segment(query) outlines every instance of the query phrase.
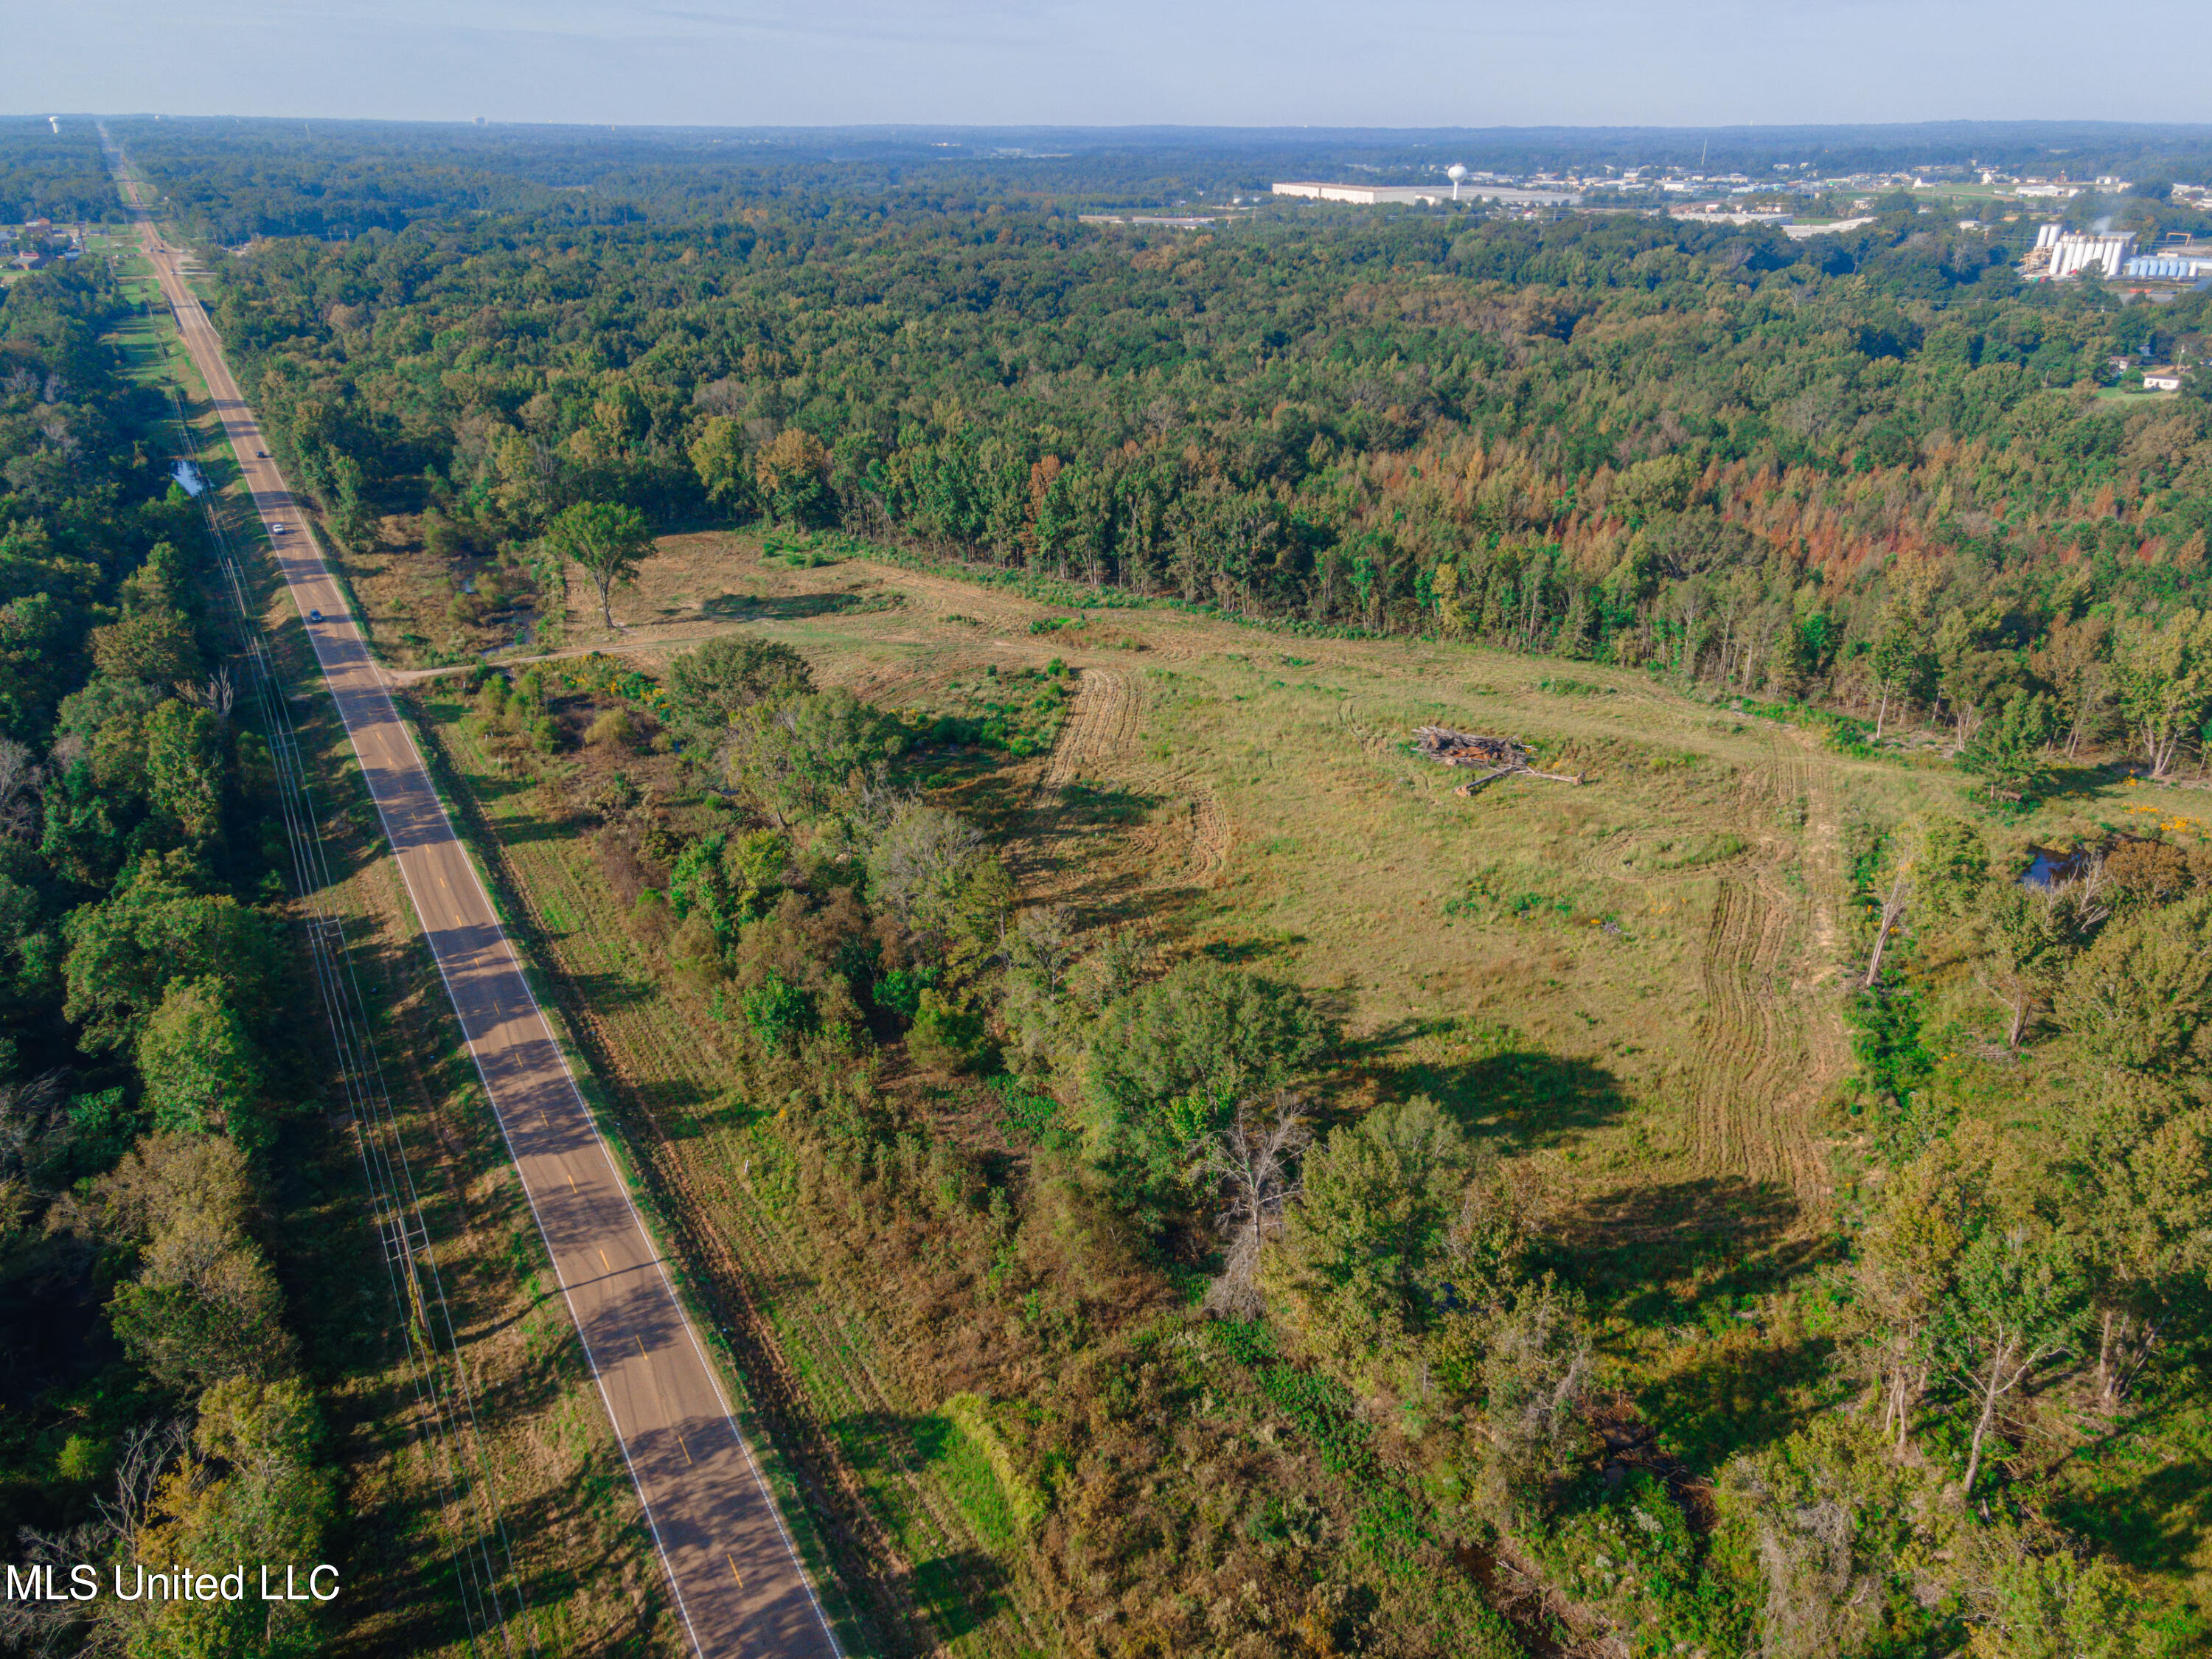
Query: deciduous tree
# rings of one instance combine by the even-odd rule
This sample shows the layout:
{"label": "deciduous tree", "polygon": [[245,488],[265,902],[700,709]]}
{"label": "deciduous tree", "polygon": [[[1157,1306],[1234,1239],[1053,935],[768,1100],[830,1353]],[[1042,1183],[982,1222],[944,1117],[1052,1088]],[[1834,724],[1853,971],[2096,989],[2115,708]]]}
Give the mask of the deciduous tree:
{"label": "deciduous tree", "polygon": [[583,502],[565,510],[549,526],[544,538],[548,548],[559,557],[584,569],[601,599],[604,626],[613,628],[610,596],[614,587],[632,583],[639,568],[653,551],[653,538],[643,514],[629,506],[605,502]]}
{"label": "deciduous tree", "polygon": [[2212,615],[2185,607],[2160,623],[2140,617],[2124,622],[2112,638],[2112,671],[2120,708],[2132,740],[2155,779],[2166,776],[2184,744],[2194,738],[2212,707]]}

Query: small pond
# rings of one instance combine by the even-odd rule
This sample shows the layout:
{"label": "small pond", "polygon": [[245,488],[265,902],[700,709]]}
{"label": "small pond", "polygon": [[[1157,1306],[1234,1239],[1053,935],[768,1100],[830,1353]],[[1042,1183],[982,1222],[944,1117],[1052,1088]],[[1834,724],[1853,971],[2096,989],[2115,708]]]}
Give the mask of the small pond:
{"label": "small pond", "polygon": [[2034,848],[2033,860],[2021,878],[2023,885],[2045,888],[2058,885],[2081,874],[2088,857],[2083,849],[2057,849],[2038,847]]}

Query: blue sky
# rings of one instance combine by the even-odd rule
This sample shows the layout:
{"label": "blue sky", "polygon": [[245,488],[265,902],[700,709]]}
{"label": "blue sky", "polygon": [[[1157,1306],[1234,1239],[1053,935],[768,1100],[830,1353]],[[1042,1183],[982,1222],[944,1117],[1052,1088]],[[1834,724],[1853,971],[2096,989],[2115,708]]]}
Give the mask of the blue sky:
{"label": "blue sky", "polygon": [[2212,9],[2197,0],[2148,0],[2109,14],[2073,0],[0,0],[0,37],[9,67],[0,107],[32,114],[51,110],[728,125],[874,123],[1459,126],[1547,124],[1678,125],[1975,118],[2212,119],[2212,81],[2184,69],[2212,46]]}

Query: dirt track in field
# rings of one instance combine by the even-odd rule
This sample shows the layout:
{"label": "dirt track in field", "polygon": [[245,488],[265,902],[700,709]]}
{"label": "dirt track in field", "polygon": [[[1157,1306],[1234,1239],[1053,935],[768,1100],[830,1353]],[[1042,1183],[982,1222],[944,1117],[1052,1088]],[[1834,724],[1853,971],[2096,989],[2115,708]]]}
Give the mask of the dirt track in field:
{"label": "dirt track in field", "polygon": [[1789,1188],[1807,1207],[1824,1207],[1830,1195],[1827,1161],[1814,1121],[1821,1098],[1841,1074],[1847,1058],[1834,1018],[1808,1002],[1826,994],[1834,922],[1819,896],[1829,860],[1822,836],[1832,820],[1814,804],[1826,791],[1798,744],[1781,738],[1771,766],[1750,775],[1744,792],[1747,817],[1773,817],[1804,801],[1814,882],[1784,880],[1785,844],[1772,834],[1762,835],[1753,855],[1721,873],[1699,957],[1699,980],[1707,1000],[1692,1078],[1693,1157],[1700,1169]]}

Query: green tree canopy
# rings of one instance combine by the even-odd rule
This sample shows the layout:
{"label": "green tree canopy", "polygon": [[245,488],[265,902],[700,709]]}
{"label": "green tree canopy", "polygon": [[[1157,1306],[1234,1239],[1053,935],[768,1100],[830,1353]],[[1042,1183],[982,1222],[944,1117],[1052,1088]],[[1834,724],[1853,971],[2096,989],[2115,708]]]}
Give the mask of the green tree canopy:
{"label": "green tree canopy", "polygon": [[229,1003],[252,1022],[267,1009],[283,956],[278,937],[269,920],[226,895],[202,895],[161,874],[146,872],[106,900],[79,908],[64,922],[65,1016],[83,1024],[82,1043],[94,1052],[132,1046],[173,981],[215,978],[231,987]]}
{"label": "green tree canopy", "polygon": [[2212,896],[2203,896],[2110,925],[2074,964],[2055,1002],[2057,1020],[2093,1056],[2134,1071],[2202,1068],[2212,1030]]}
{"label": "green tree canopy", "polygon": [[730,715],[756,705],[814,691],[811,672],[801,654],[787,645],[749,635],[727,634],[708,641],[696,649],[678,654],[670,664],[669,684],[686,721],[715,727],[726,725]]}
{"label": "green tree canopy", "polygon": [[781,826],[837,816],[854,806],[865,793],[881,787],[889,761],[904,748],[905,734],[897,723],[841,686],[825,691],[803,693],[754,707],[737,730],[727,762],[732,784]]}
{"label": "green tree canopy", "polygon": [[228,1133],[251,1152],[264,1150],[271,1132],[262,1097],[263,1067],[258,1051],[231,1004],[227,981],[211,977],[172,983],[137,1040],[136,1057],[156,1129],[194,1133]]}
{"label": "green tree canopy", "polygon": [[644,515],[631,506],[593,501],[564,509],[548,528],[544,540],[556,556],[584,569],[601,599],[604,625],[613,628],[610,599],[614,586],[633,582],[639,567],[653,553],[653,538]]}
{"label": "green tree canopy", "polygon": [[[1426,1097],[1377,1106],[1355,1123],[1336,1129],[1305,1158],[1302,1196],[1288,1212],[1275,1279],[1285,1291],[1305,1337],[1323,1351],[1345,1355],[1393,1350],[1460,1295],[1486,1297],[1489,1284],[1447,1290],[1453,1229],[1466,1205],[1480,1160],[1455,1123]],[[1494,1261],[1474,1274],[1495,1280],[1505,1265]]]}

